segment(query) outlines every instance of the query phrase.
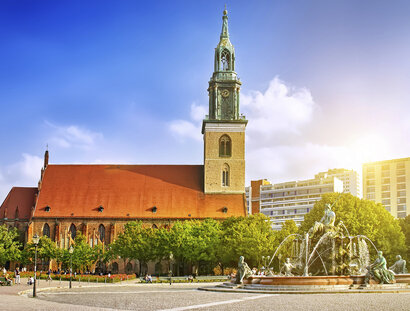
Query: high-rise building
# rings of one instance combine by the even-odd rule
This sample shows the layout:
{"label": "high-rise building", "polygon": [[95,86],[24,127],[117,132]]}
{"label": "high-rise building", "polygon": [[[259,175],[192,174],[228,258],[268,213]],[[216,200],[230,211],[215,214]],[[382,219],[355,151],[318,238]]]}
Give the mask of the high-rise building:
{"label": "high-rise building", "polygon": [[362,183],[361,178],[358,172],[351,170],[340,168],[342,169],[330,169],[325,172],[321,172],[315,175],[315,178],[325,178],[326,176],[331,177],[336,177],[343,182],[343,192],[350,193],[355,196],[362,198]]}
{"label": "high-rise building", "polygon": [[363,165],[363,195],[365,199],[371,200],[377,203],[381,203],[394,217],[403,218],[409,215],[407,207],[407,200],[410,200],[410,158],[400,158],[402,159],[397,159],[367,163]]}
{"label": "high-rise building", "polygon": [[251,187],[247,187],[247,196],[251,205],[248,209],[255,213],[260,212],[270,217],[273,230],[280,230],[285,221],[291,219],[299,226],[304,219],[304,215],[312,209],[316,201],[320,200],[323,193],[343,192],[343,182],[339,179],[333,176],[317,176],[313,179],[298,181],[293,181],[274,184],[270,184],[267,180],[251,181]]}

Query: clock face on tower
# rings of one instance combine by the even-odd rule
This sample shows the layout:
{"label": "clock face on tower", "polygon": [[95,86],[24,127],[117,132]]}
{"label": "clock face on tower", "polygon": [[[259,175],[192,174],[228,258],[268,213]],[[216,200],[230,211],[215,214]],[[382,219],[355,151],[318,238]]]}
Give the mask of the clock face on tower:
{"label": "clock face on tower", "polygon": [[229,90],[225,89],[221,91],[221,95],[224,97],[228,97],[229,95]]}

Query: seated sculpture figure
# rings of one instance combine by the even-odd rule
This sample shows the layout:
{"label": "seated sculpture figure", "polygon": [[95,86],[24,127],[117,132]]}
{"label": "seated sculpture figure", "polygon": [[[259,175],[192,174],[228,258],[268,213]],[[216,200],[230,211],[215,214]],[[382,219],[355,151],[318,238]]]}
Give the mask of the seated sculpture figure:
{"label": "seated sculpture figure", "polygon": [[286,260],[282,267],[282,271],[284,271],[286,277],[287,276],[293,276],[293,274],[291,272],[294,267],[295,269],[295,266],[290,262],[290,258],[286,258]]}
{"label": "seated sculpture figure", "polygon": [[317,232],[322,232],[329,228],[335,227],[334,226],[334,225],[336,217],[335,213],[331,210],[331,206],[330,204],[326,204],[326,206],[323,217],[322,218],[319,222],[315,222],[314,226],[309,230],[309,233],[313,235]]}
{"label": "seated sculpture figure", "polygon": [[237,284],[241,284],[243,283],[243,279],[246,278],[250,277],[252,274],[252,272],[248,265],[244,260],[244,256],[240,256],[238,264],[238,268],[236,278],[236,282]]}
{"label": "seated sculpture figure", "polygon": [[395,278],[394,277],[394,273],[388,270],[386,264],[387,266],[386,260],[383,256],[383,255],[382,251],[378,251],[378,256],[374,262],[369,266],[368,267],[368,272],[365,277],[365,284],[369,283],[370,278],[374,278],[376,280],[381,284],[389,283],[393,283]]}
{"label": "seated sculpture figure", "polygon": [[397,261],[388,269],[392,270],[395,274],[403,274],[407,273],[406,265],[406,261],[399,255],[396,256]]}

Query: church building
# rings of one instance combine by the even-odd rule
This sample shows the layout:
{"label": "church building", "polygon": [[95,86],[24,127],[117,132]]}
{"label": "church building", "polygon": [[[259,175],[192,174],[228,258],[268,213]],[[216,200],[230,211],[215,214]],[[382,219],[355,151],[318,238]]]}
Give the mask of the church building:
{"label": "church building", "polygon": [[110,244],[122,230],[124,225],[129,221],[142,220],[145,226],[154,228],[169,227],[178,220],[214,218],[212,219],[224,219],[231,216],[246,216],[245,177],[245,129],[248,121],[240,113],[240,82],[235,71],[235,50],[229,39],[227,10],[223,12],[223,24],[219,43],[215,50],[214,71],[209,83],[209,113],[203,121],[202,130],[204,141],[204,165],[78,165],[70,164],[58,165],[49,163],[49,152],[45,151],[44,162],[37,188],[13,187],[0,207],[0,224],[17,227],[24,236],[25,242],[31,241],[34,234],[48,236],[61,248],[67,248],[78,232],[82,233],[91,245],[98,243]]}

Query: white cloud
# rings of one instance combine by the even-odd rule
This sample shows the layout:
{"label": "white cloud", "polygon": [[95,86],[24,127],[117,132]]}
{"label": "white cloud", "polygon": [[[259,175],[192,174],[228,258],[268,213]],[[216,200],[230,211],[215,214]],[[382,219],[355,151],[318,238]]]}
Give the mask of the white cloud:
{"label": "white cloud", "polygon": [[43,163],[43,159],[37,156],[24,153],[22,155],[22,159],[17,162],[10,165],[2,168],[0,166],[0,201],[4,200],[7,194],[13,186],[33,187],[37,186],[37,183],[40,177],[40,174]]}
{"label": "white cloud", "polygon": [[310,91],[305,88],[297,88],[287,85],[276,76],[269,84],[268,89],[263,93],[259,91],[252,91],[247,94],[242,94],[241,99],[242,110],[245,114],[249,122],[247,129],[247,133],[251,142],[257,146],[259,142],[265,144],[269,141],[276,140],[282,135],[292,134],[293,135],[301,135],[301,129],[311,121],[314,113],[318,108],[314,101]]}
{"label": "white cloud", "polygon": [[169,128],[174,135],[174,136],[183,141],[186,138],[192,139],[196,141],[202,141],[201,128],[201,123],[205,116],[206,112],[206,107],[192,103],[191,108],[190,115],[191,119],[190,121],[184,120],[174,120],[169,124]]}
{"label": "white cloud", "polygon": [[64,126],[58,126],[46,121],[47,126],[48,126],[53,130],[52,134],[50,138],[50,143],[53,143],[57,146],[63,148],[76,148],[83,149],[87,150],[92,148],[97,142],[103,139],[103,135],[100,133],[91,131],[85,128],[80,127],[76,125]]}

